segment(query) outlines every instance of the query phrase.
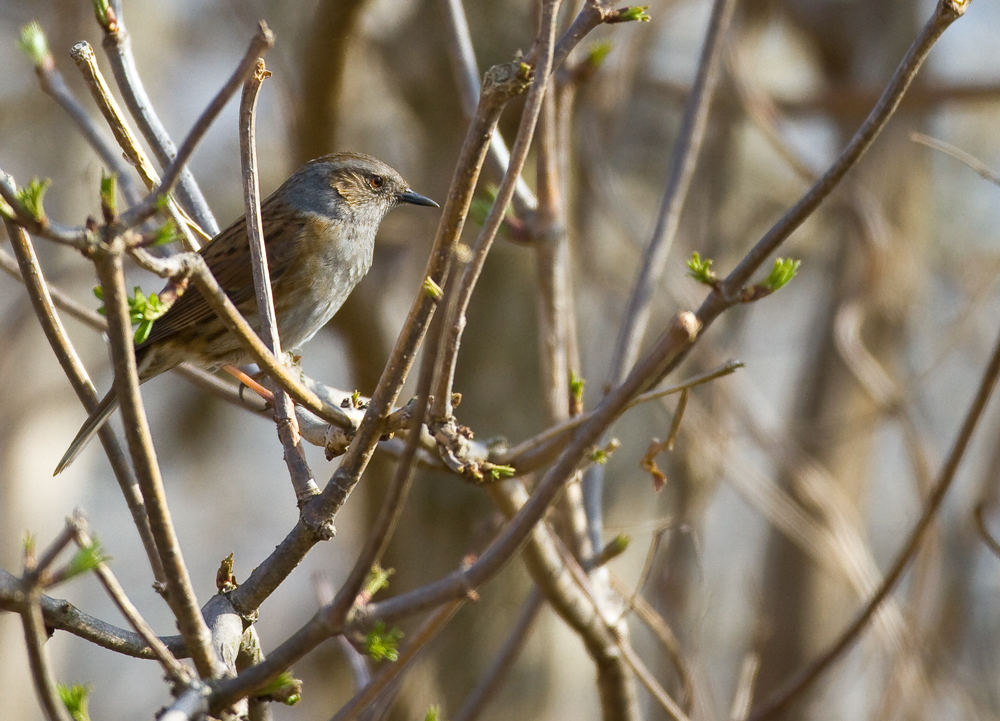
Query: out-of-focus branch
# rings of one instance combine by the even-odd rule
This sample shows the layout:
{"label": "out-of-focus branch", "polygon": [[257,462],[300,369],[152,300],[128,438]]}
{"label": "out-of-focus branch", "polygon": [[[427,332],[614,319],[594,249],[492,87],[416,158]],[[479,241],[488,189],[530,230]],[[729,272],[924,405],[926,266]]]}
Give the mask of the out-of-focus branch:
{"label": "out-of-focus branch", "polygon": [[[112,72],[127,107],[145,139],[157,158],[162,168],[167,168],[176,160],[177,150],[149,100],[134,61],[129,34],[124,24],[121,0],[113,0],[106,17],[97,16],[104,33],[102,44],[112,68]],[[192,174],[185,164],[180,166],[177,192],[185,207],[198,225],[211,236],[218,234],[219,227]]]}
{"label": "out-of-focus branch", "polygon": [[724,44],[736,5],[736,0],[715,0],[705,37],[694,84],[686,102],[680,128],[673,149],[667,182],[653,235],[639,264],[639,270],[617,339],[608,377],[610,383],[619,383],[636,358],[648,324],[653,291],[663,272],[677,229],[697,163],[720,70]]}
{"label": "out-of-focus branch", "polygon": [[958,160],[969,167],[986,180],[1000,187],[1000,173],[993,171],[990,167],[974,156],[953,145],[914,131],[910,136],[913,141],[944,153]]}
{"label": "out-of-focus branch", "polygon": [[[88,143],[108,168],[117,175],[122,192],[129,204],[139,202],[140,196],[130,172],[130,168],[100,132],[79,101],[68,87],[60,71],[56,68],[54,60],[46,45],[43,56],[35,59],[34,66],[41,90],[58,104],[77,127]],[[40,27],[35,26],[39,34],[43,33]]]}
{"label": "out-of-focus branch", "polygon": [[[467,19],[462,0],[443,0],[444,15],[447,23],[446,46],[452,63],[464,113],[469,120],[475,115],[480,93],[479,71]],[[487,161],[490,172],[499,177],[503,176],[510,162],[510,154],[499,131],[494,131],[491,137]],[[537,201],[523,178],[519,174],[513,198],[513,205],[518,215],[522,217],[534,210]]]}
{"label": "out-of-focus branch", "polygon": [[533,625],[544,605],[544,597],[536,585],[531,591],[523,603],[518,617],[512,626],[503,645],[496,655],[490,666],[477,682],[476,685],[466,698],[458,712],[453,717],[453,721],[475,721],[501,684],[510,668],[523,649],[529,637]]}
{"label": "out-of-focus branch", "polygon": [[825,652],[789,680],[751,714],[750,721],[763,721],[776,715],[826,671],[859,637],[896,585],[919,550],[922,541],[952,483],[974,433],[1000,376],[1000,336],[998,336],[992,355],[980,381],[975,395],[957,436],[940,472],[922,513],[881,585],[868,602],[860,614]]}
{"label": "out-of-focus branch", "polygon": [[[240,108],[240,141],[243,177],[245,213],[253,271],[254,284],[261,327],[261,339],[279,361],[282,355],[262,226],[255,140],[256,120],[256,104],[262,82],[269,75],[262,60],[258,60],[255,72],[245,83]],[[277,433],[283,448],[284,458],[297,499],[302,502],[320,492],[305,459],[292,399],[279,386],[274,393],[274,411]]]}

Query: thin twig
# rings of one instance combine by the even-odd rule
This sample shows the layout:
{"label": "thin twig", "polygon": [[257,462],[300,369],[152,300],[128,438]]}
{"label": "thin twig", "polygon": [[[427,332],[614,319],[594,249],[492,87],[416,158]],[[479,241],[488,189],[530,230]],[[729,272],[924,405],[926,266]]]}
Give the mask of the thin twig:
{"label": "thin twig", "polygon": [[[65,631],[79,638],[111,651],[136,658],[153,659],[153,654],[145,640],[136,633],[112,625],[83,612],[67,601],[41,595],[40,602],[46,628]],[[0,610],[18,612],[23,598],[21,581],[8,572],[0,569]],[[186,649],[179,635],[159,638],[176,658],[186,657]]]}
{"label": "thin twig", "polygon": [[[240,139],[246,224],[253,270],[254,285],[261,327],[261,338],[272,353],[280,361],[282,354],[264,238],[263,239],[255,140],[256,124],[256,107],[260,86],[269,74],[262,60],[258,58],[255,71],[245,82],[240,107]],[[279,439],[283,448],[284,458],[297,499],[301,503],[320,492],[306,462],[292,400],[279,386],[274,393],[274,415]]]}
{"label": "thin twig", "polygon": [[431,614],[413,635],[404,649],[400,651],[397,659],[391,663],[384,664],[373,680],[334,715],[332,721],[350,721],[377,699],[410,666],[417,656],[464,604],[464,600],[457,600],[444,605]]}
{"label": "thin twig", "polygon": [[171,163],[166,169],[158,186],[139,205],[135,206],[123,215],[120,222],[125,227],[133,227],[144,221],[157,211],[160,198],[170,193],[191,156],[209,128],[231,97],[239,91],[245,81],[255,71],[257,60],[274,44],[274,36],[262,20],[247,50],[236,69],[196,121]]}
{"label": "thin twig", "polygon": [[[159,184],[160,179],[128,125],[98,66],[93,49],[86,41],[82,41],[71,47],[70,54],[80,70],[92,96],[128,160],[135,168],[148,190],[152,190]],[[190,251],[197,250],[199,246],[185,217],[172,198],[168,196],[166,208],[168,214],[174,221],[178,230],[182,232],[185,249]]]}
{"label": "thin twig", "polygon": [[[19,607],[27,650],[30,670],[41,705],[49,721],[72,721],[68,712],[58,695],[55,681],[51,673],[44,646],[47,636],[40,604],[41,590],[39,584],[45,569],[45,565],[36,565],[33,548],[26,544],[24,550],[24,561],[23,578],[18,585]],[[43,561],[50,564],[58,553],[65,547],[66,529],[48,548],[43,557]]]}
{"label": "thin twig", "polygon": [[[467,118],[471,120],[476,112],[480,91],[479,72],[469,27],[462,0],[443,0],[444,12],[447,23],[446,45],[455,75],[463,110]],[[490,172],[499,177],[503,176],[510,162],[510,153],[499,131],[495,130],[491,137],[487,160]],[[533,210],[537,201],[521,175],[516,182],[513,204],[516,211],[520,217]]]}
{"label": "thin twig", "polygon": [[140,201],[139,192],[130,173],[129,167],[118,153],[99,131],[82,105],[66,84],[62,74],[56,67],[52,54],[47,52],[40,62],[36,63],[35,68],[41,90],[58,104],[78,128],[91,147],[110,170],[117,174],[121,191],[130,205]]}
{"label": "thin twig", "polygon": [[1000,175],[976,157],[964,151],[953,145],[918,132],[913,132],[910,137],[912,141],[940,151],[958,160],[969,167],[986,180],[1000,187]]}
{"label": "thin twig", "polygon": [[[103,47],[110,63],[115,80],[128,110],[139,127],[140,131],[162,167],[167,168],[176,157],[177,151],[169,135],[159,119],[147,95],[134,61],[129,34],[124,24],[121,0],[113,0],[113,15],[109,13],[108,24],[101,24],[104,31]],[[185,165],[181,170],[177,189],[177,193],[197,224],[211,237],[219,233],[219,227],[202,193],[189,169]]]}
{"label": "thin twig", "polygon": [[[519,474],[534,470],[549,462],[569,441],[571,432],[590,419],[594,410],[568,419],[499,454],[493,459],[496,463],[513,465]],[[630,409],[638,405],[681,392],[730,374],[743,367],[744,363],[737,360],[731,360],[720,366],[681,383],[641,394],[627,404],[626,408]]]}
{"label": "thin twig", "polygon": [[438,368],[433,389],[434,399],[430,414],[431,423],[445,422],[453,416],[451,396],[460,343],[466,322],[466,312],[472,295],[490,249],[506,213],[515,189],[516,183],[527,156],[545,97],[550,77],[556,25],[560,0],[549,0],[542,3],[542,13],[537,42],[540,60],[534,71],[534,76],[525,103],[516,137],[512,147],[511,160],[507,167],[491,208],[483,224],[473,249],[473,257],[466,265],[454,296],[445,298],[447,313],[442,336],[438,341]]}
{"label": "thin twig", "polygon": [[46,633],[38,598],[40,593],[37,587],[32,587],[25,592],[24,606],[21,615],[31,673],[39,700],[49,721],[73,721],[67,709],[60,699],[47,659],[44,646]]}
{"label": "thin twig", "polygon": [[[163,668],[169,678],[176,684],[186,685],[191,679],[188,669],[175,658],[168,648],[158,637],[133,604],[106,563],[100,562],[93,570],[116,606],[125,617],[136,632],[141,636]],[[87,530],[86,522],[80,515],[76,514],[67,520],[67,524],[73,533],[77,543],[82,548],[92,547],[93,542]]]}
{"label": "thin twig", "polygon": [[724,45],[736,5],[736,0],[715,0],[702,47],[695,80],[685,106],[680,128],[673,148],[667,182],[653,234],[643,256],[617,340],[607,380],[612,384],[620,382],[637,357],[648,325],[653,291],[662,275],[671,249],[694,173],[707,126],[710,108],[718,81]]}

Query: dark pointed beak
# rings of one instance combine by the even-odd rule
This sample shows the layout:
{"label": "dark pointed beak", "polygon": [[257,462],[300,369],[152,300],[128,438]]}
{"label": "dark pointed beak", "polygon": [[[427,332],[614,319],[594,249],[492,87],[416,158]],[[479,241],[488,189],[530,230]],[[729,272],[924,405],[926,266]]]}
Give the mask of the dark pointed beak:
{"label": "dark pointed beak", "polygon": [[435,207],[440,207],[439,204],[431,199],[417,193],[408,188],[405,192],[399,194],[398,198],[400,202],[422,206]]}

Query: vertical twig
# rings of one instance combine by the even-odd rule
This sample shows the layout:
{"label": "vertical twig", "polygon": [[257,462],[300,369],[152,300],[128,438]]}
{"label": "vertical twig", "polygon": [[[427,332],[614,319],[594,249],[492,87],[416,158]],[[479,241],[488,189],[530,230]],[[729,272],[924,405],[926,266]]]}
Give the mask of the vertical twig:
{"label": "vertical twig", "polygon": [[[464,113],[469,120],[475,115],[480,91],[479,80],[480,74],[478,68],[467,19],[461,0],[443,0],[445,18],[447,23],[446,46],[451,60]],[[502,178],[510,162],[510,154],[502,137],[498,131],[494,131],[491,137],[487,160],[491,172]],[[520,217],[535,209],[536,201],[523,177],[518,175],[513,201],[514,209]]]}
{"label": "vertical twig", "polygon": [[72,721],[67,709],[59,697],[54,679],[51,673],[44,646],[47,636],[41,605],[40,576],[72,537],[65,528],[57,540],[48,547],[41,562],[36,564],[33,547],[25,546],[23,577],[20,583],[22,598],[21,616],[31,673],[41,705],[50,721]]}
{"label": "vertical twig", "polygon": [[[261,338],[280,363],[282,354],[263,234],[255,139],[256,122],[255,112],[260,86],[269,74],[262,59],[257,59],[255,73],[245,81],[240,108],[240,139],[246,224],[253,270],[254,285],[261,327]],[[300,438],[298,424],[291,398],[279,386],[274,389],[274,412],[278,436],[284,450],[284,458],[298,502],[302,503],[320,492],[306,461]]]}
{"label": "vertical twig", "polygon": [[432,423],[443,422],[452,417],[451,396],[458,353],[466,321],[466,312],[473,292],[490,249],[506,213],[515,189],[517,179],[525,162],[550,79],[557,18],[560,0],[546,0],[542,5],[537,43],[539,60],[534,69],[534,77],[526,99],[517,135],[513,145],[511,159],[490,210],[476,241],[472,259],[466,266],[453,298],[446,298],[444,302],[449,303],[442,336],[438,341],[438,368],[434,388],[434,400],[430,415]]}
{"label": "vertical twig", "polygon": [[127,439],[139,485],[148,510],[151,528],[166,575],[168,601],[178,621],[178,626],[201,678],[213,677],[220,666],[212,648],[210,632],[202,617],[171,519],[140,393],[122,264],[123,238],[117,236],[108,240],[108,248],[94,260],[101,283],[109,327],[108,337],[110,342],[115,373],[115,384],[120,404]]}
{"label": "vertical twig", "polygon": [[661,276],[679,224],[680,218],[693,177],[707,125],[708,116],[718,79],[725,39],[736,5],[736,0],[715,0],[704,42],[694,83],[686,103],[680,129],[674,145],[667,183],[653,235],[643,257],[616,344],[609,374],[609,383],[619,383],[637,357],[649,320],[652,293]]}

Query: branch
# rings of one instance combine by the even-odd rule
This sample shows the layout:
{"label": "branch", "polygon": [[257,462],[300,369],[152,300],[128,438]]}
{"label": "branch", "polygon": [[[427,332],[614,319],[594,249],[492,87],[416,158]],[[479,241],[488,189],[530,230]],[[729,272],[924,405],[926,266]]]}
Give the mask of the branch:
{"label": "branch", "polygon": [[[31,240],[23,228],[8,222],[5,227],[18,264],[19,277],[26,287],[28,298],[49,344],[75,392],[89,414],[98,406],[98,398],[84,366],[69,338],[56,310]],[[138,532],[157,584],[165,581],[163,566],[157,553],[145,506],[134,475],[111,426],[106,425],[99,431],[99,436]]]}
{"label": "branch", "polygon": [[649,320],[652,294],[662,275],[677,229],[694,173],[707,126],[708,116],[718,79],[725,39],[735,10],[736,0],[715,0],[704,41],[694,84],[686,102],[681,124],[671,157],[668,179],[653,235],[645,251],[616,343],[608,378],[609,383],[619,383],[637,357]]}
{"label": "branch", "polygon": [[[254,74],[245,82],[240,109],[240,141],[243,178],[245,214],[253,271],[253,277],[261,328],[261,336],[269,351],[280,361],[282,354],[262,226],[255,140],[256,124],[256,105],[261,83],[269,76],[263,60],[258,59]],[[319,492],[305,459],[292,399],[279,387],[274,394],[274,414],[278,436],[284,450],[284,457],[298,502],[304,502]]]}
{"label": "branch", "polygon": [[[141,133],[163,168],[167,168],[176,157],[176,148],[150,102],[134,62],[129,34],[124,24],[121,0],[115,0],[113,12],[109,12],[106,19],[98,18],[104,32],[103,47],[110,63],[116,83],[130,113],[138,125]],[[197,224],[211,236],[218,234],[219,228],[190,170],[182,165],[177,191]]]}
{"label": "branch", "polygon": [[[153,659],[153,653],[142,637],[135,633],[104,622],[80,610],[67,601],[41,595],[40,604],[46,628],[65,631],[77,637],[109,650],[136,658]],[[0,609],[17,612],[23,599],[19,579],[0,568]],[[178,635],[159,638],[175,657],[182,658],[188,656],[182,640]]]}
{"label": "branch", "polygon": [[171,163],[166,169],[160,184],[139,205],[135,206],[122,216],[120,222],[125,227],[134,227],[153,215],[158,209],[160,198],[169,194],[173,189],[194,150],[218,115],[229,100],[242,86],[246,79],[254,72],[258,58],[274,45],[274,35],[261,20],[257,31],[237,68],[203,112],[194,125]]}
{"label": "branch", "polygon": [[751,721],[761,721],[772,717],[783,709],[813,682],[855,642],[892,591],[919,550],[923,537],[938,511],[951,485],[1000,375],[1000,336],[998,336],[993,352],[962,425],[940,472],[921,516],[879,588],[856,619],[822,655],[790,679],[750,716]]}
{"label": "branch", "polygon": [[115,385],[120,404],[126,435],[139,485],[148,509],[151,528],[165,572],[169,603],[178,621],[179,630],[202,678],[213,677],[220,667],[211,646],[211,636],[200,612],[167,506],[161,478],[140,394],[122,265],[123,239],[118,236],[109,239],[109,252],[98,254],[95,263],[101,283],[109,327],[109,336],[115,373]]}
{"label": "branch", "polygon": [[[86,41],[82,41],[71,47],[70,54],[80,70],[92,96],[128,160],[135,168],[149,191],[155,188],[161,181],[128,125],[98,66],[93,49]],[[191,231],[184,215],[172,198],[168,196],[166,207],[167,212],[183,235],[185,249],[196,250],[199,246]]]}

